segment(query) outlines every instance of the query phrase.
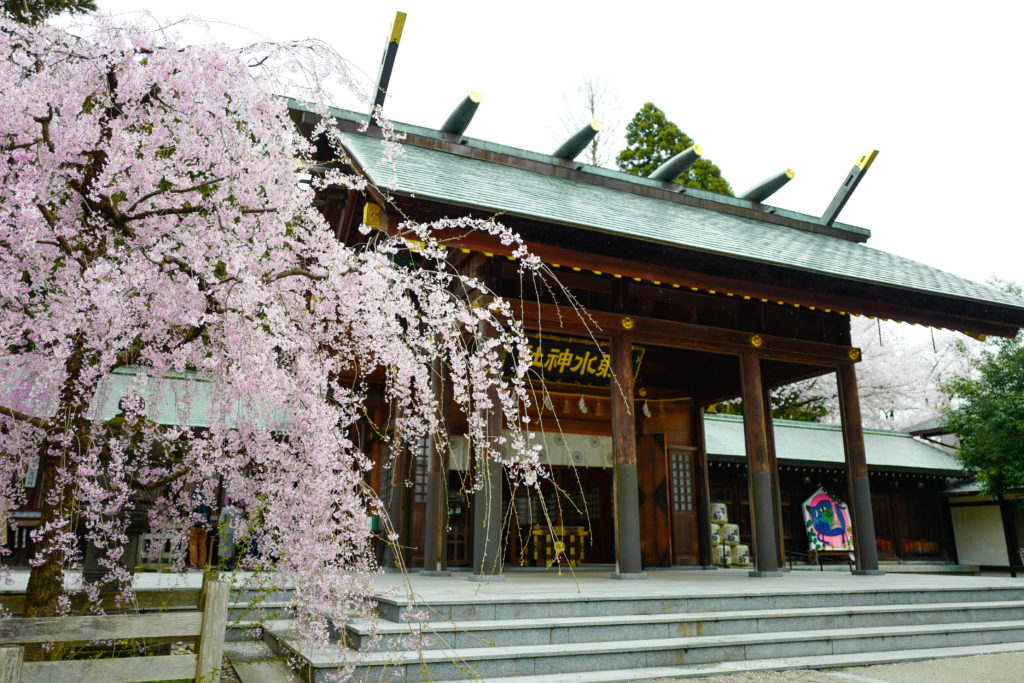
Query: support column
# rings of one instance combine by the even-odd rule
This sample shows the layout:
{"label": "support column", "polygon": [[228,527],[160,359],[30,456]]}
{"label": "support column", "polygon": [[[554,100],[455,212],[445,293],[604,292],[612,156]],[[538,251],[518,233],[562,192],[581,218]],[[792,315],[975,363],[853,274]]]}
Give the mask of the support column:
{"label": "support column", "polygon": [[611,387],[611,404],[614,459],[615,520],[616,536],[616,571],[611,577],[622,579],[647,578],[642,569],[640,537],[635,415],[633,392],[632,336],[628,331],[612,337],[610,366],[613,376]]}
{"label": "support column", "polygon": [[[445,569],[447,530],[447,458],[443,457],[436,438],[430,438],[428,444],[428,465],[426,488],[426,503],[423,564],[422,575],[450,575]],[[443,368],[440,359],[435,359],[432,365],[432,393],[440,411],[441,428],[447,433],[447,399],[444,384]]]}
{"label": "support column", "polygon": [[854,363],[847,363],[838,367],[837,374],[841,418],[847,473],[849,506],[853,525],[856,566],[855,574],[884,574],[879,569],[870,491],[864,446],[858,391]]}
{"label": "support column", "polygon": [[740,356],[743,410],[747,457],[751,523],[753,527],[755,570],[750,572],[750,576],[780,576],[775,521],[771,466],[767,435],[767,420],[770,419],[765,406],[763,385],[760,369],[760,359],[755,351],[745,351]]}
{"label": "support column", "polygon": [[[475,465],[482,482],[482,488],[475,493],[473,499],[473,573],[469,578],[473,581],[505,581],[502,574],[503,560],[503,549],[501,543],[503,471],[501,464],[490,459],[475,458]],[[485,413],[487,442],[496,448],[500,448],[497,443],[501,436],[503,421],[497,389],[493,388],[487,394],[492,407]],[[481,322],[481,332],[485,338],[497,333],[487,322]]]}
{"label": "support column", "polygon": [[[409,546],[407,516],[407,488],[404,483],[407,469],[406,447],[401,447],[396,451],[389,446],[385,458],[392,457],[390,470],[387,474],[390,482],[386,511],[390,528],[382,524],[381,533],[385,540],[382,566],[385,572],[401,571],[406,567],[405,550]],[[388,540],[389,530],[397,534],[397,539],[393,541]]]}
{"label": "support column", "polygon": [[705,568],[715,568],[714,562],[711,533],[710,496],[710,486],[703,417],[704,407],[700,405],[696,405],[691,408],[690,413],[692,441],[696,449],[695,454],[695,481],[697,485],[695,491],[695,502],[697,515],[698,533],[698,563]]}
{"label": "support column", "polygon": [[763,391],[766,420],[766,439],[769,457],[769,466],[772,478],[772,490],[774,513],[775,534],[777,542],[777,567],[784,569],[786,565],[784,530],[782,515],[780,476],[775,445],[773,417],[770,388],[765,385]]}

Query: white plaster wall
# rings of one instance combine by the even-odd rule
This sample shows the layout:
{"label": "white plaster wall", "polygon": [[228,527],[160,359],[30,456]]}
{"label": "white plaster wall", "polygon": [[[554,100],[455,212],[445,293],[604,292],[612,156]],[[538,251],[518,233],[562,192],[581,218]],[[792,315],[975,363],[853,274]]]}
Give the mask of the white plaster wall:
{"label": "white plaster wall", "polygon": [[961,564],[976,564],[1005,565],[1009,563],[1001,515],[998,505],[981,505],[977,506],[951,507],[951,513],[958,559]]}

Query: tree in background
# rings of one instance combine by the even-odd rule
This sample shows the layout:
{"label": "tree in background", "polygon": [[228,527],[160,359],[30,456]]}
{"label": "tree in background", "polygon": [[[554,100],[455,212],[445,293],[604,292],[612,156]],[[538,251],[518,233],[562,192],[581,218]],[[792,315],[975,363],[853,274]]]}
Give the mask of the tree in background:
{"label": "tree in background", "polygon": [[79,14],[94,12],[97,8],[94,0],[0,0],[0,15],[18,22],[35,25],[43,22],[48,17],[66,13]]}
{"label": "tree in background", "polygon": [[[861,349],[863,359],[856,367],[862,421],[865,428],[900,429],[936,416],[948,403],[948,398],[939,387],[950,378],[968,373],[971,359],[977,354],[979,342],[951,330],[933,330],[904,323],[854,316],[851,321],[852,345]],[[774,418],[835,423],[839,420],[838,389],[834,372],[775,388],[771,394]],[[742,403],[737,400],[715,405],[715,412],[742,414]]]}
{"label": "tree in background", "polygon": [[[664,112],[648,101],[637,113],[626,127],[626,148],[619,153],[616,160],[620,170],[639,176],[647,176],[668,159],[692,146],[694,142],[672,122],[668,121]],[[733,192],[729,184],[722,176],[720,168],[708,159],[700,158],[686,172],[674,181],[679,184],[733,196]]]}
{"label": "tree in background", "polygon": [[[321,43],[261,44],[241,50],[178,44],[162,32],[100,19],[87,36],[0,20],[0,233],[0,511],[24,505],[23,473],[38,462],[42,504],[24,616],[68,614],[71,593],[83,592],[96,604],[101,586],[116,585],[124,602],[132,599],[132,577],[120,559],[140,487],[160,495],[148,518],[154,552],[169,540],[181,558],[196,508],[215,505],[218,478],[230,503],[242,511],[231,523],[236,536],[259,548],[243,568],[271,571],[296,587],[298,617],[307,636],[325,641],[329,619],[341,625],[358,606],[369,616],[370,574],[375,568],[366,516],[381,513],[382,503],[363,481],[370,462],[353,438],[354,425],[365,416],[371,374],[382,379],[384,404],[395,407],[385,436],[392,454],[431,437],[447,448],[431,380],[435,359],[448,367],[452,397],[464,413],[474,454],[499,460],[525,486],[537,481],[537,457],[525,429],[527,341],[509,306],[474,279],[452,271],[433,229],[485,230],[512,246],[523,271],[541,267],[510,231],[494,222],[446,218],[434,224],[402,223],[395,234],[372,233],[360,248],[339,243],[313,201],[317,188],[366,189],[366,179],[314,166],[312,145],[295,130],[281,90],[322,103],[326,78],[347,80],[347,64]],[[64,570],[81,565],[80,537],[97,547],[106,575],[97,582],[65,584]],[[102,414],[114,370],[133,377],[118,407],[124,415],[104,423]],[[485,412],[499,409],[512,429],[508,453],[487,436]],[[324,105],[312,104],[323,116],[315,132],[338,141]],[[191,429],[193,404],[204,395],[203,429]],[[518,358],[511,379],[502,379],[505,354]],[[397,154],[397,142],[385,140],[381,154]]]}
{"label": "tree in background", "polygon": [[[950,402],[943,414],[944,425],[960,440],[956,453],[965,471],[979,482],[988,494],[997,495],[1013,489],[1024,488],[1024,372],[1024,331],[1011,339],[996,339],[986,342],[978,355],[971,361],[969,371],[947,381],[941,386]],[[1008,291],[1020,295],[1021,287],[1007,283],[995,283]]]}
{"label": "tree in background", "polygon": [[592,121],[597,120],[602,124],[601,130],[586,148],[584,159],[587,164],[601,167],[609,165],[613,160],[614,153],[609,147],[621,126],[621,107],[619,102],[609,91],[605,83],[597,78],[586,78],[571,95],[565,95],[566,114],[562,118],[563,136],[570,136]]}

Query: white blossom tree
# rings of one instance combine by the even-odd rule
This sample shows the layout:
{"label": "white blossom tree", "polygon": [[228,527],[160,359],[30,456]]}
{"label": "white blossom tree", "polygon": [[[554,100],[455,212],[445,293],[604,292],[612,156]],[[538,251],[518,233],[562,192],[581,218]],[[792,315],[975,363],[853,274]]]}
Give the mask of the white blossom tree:
{"label": "white blossom tree", "polygon": [[[248,561],[253,569],[273,569],[296,586],[297,608],[309,635],[325,637],[327,618],[343,623],[353,608],[366,608],[373,562],[367,518],[382,506],[363,480],[370,463],[352,439],[352,426],[362,418],[371,375],[383,382],[385,399],[393,408],[392,451],[423,437],[446,439],[431,386],[431,361],[440,357],[448,369],[455,403],[467,414],[470,438],[481,457],[503,458],[500,445],[487,441],[483,411],[502,410],[507,424],[524,426],[526,361],[502,379],[502,351],[529,360],[521,329],[500,297],[476,308],[464,292],[487,293],[484,284],[452,270],[432,234],[436,227],[490,231],[509,245],[518,239],[497,223],[455,219],[424,225],[402,222],[396,235],[375,234],[359,249],[338,243],[313,203],[315,190],[333,185],[364,190],[365,178],[310,172],[311,144],[297,135],[279,91],[300,92],[318,107],[329,77],[348,83],[346,64],[322,44],[257,45],[241,50],[179,44],[161,32],[99,20],[87,36],[0,21],[0,355],[0,508],[10,510],[23,503],[16,481],[32,459],[41,457],[43,500],[28,591],[26,617],[66,613],[70,605],[61,572],[81,563],[78,535],[99,548],[107,576],[98,583],[71,587],[95,598],[98,585],[116,582],[129,599],[132,579],[119,561],[128,517],[141,490],[160,494],[149,518],[152,533],[182,549],[197,501],[212,502],[212,483],[219,477],[230,500],[245,512],[234,522],[236,534],[260,548]],[[136,373],[119,418],[103,422],[97,408],[111,371],[126,366]],[[511,455],[503,457],[512,477],[533,484],[538,464],[524,430],[513,430]],[[204,430],[185,427],[201,386],[211,405]],[[523,270],[540,267],[519,244],[517,262]],[[178,398],[162,408],[145,399],[173,391]],[[327,115],[317,130],[337,139]],[[401,153],[392,138],[381,147],[384,155]]]}

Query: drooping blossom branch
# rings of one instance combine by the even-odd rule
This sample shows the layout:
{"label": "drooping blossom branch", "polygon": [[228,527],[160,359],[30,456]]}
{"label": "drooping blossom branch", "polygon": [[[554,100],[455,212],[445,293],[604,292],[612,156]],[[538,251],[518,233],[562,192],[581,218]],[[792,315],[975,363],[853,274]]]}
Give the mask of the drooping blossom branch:
{"label": "drooping blossom branch", "polygon": [[[326,135],[340,159],[345,155],[324,96],[336,81],[361,92],[345,62],[322,43],[258,44],[242,50],[176,44],[162,32],[100,19],[85,36],[0,22],[0,142],[0,464],[0,501],[10,509],[25,502],[15,483],[33,458],[39,458],[43,505],[28,596],[31,615],[52,614],[69,608],[61,571],[81,562],[80,536],[98,550],[104,579],[74,587],[97,601],[100,588],[113,583],[129,600],[132,577],[121,554],[131,513],[147,503],[154,546],[182,550],[197,505],[227,502],[241,511],[231,524],[249,566],[296,587],[296,614],[308,635],[326,638],[328,619],[341,624],[355,612],[370,613],[368,574],[376,570],[367,518],[384,508],[363,479],[373,462],[352,434],[375,408],[388,425],[369,425],[394,453],[428,438],[450,448],[433,385],[434,362],[441,360],[475,456],[501,461],[516,484],[533,485],[543,476],[526,414],[531,398],[526,336],[513,308],[476,277],[453,266],[437,232],[485,231],[512,248],[521,272],[537,277],[543,267],[513,232],[497,222],[465,218],[401,222],[395,234],[377,234],[354,247],[338,242],[314,201],[316,191],[334,187],[383,197],[365,178],[315,164],[312,144],[297,133],[281,93],[297,97],[321,114],[313,135]],[[400,136],[378,113],[386,159],[401,155]],[[510,436],[491,440],[484,412],[500,410]]]}

